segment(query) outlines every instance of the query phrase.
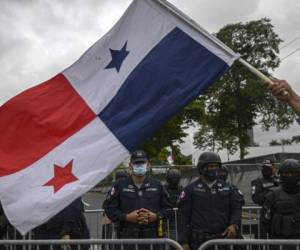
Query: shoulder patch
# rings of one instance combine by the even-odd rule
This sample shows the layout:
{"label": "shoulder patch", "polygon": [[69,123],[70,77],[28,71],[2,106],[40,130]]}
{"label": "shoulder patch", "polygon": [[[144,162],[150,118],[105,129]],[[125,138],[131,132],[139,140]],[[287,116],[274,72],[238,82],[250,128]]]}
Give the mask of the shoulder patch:
{"label": "shoulder patch", "polygon": [[184,199],[186,195],[185,192],[186,191],[182,191],[179,198],[182,199]]}
{"label": "shoulder patch", "polygon": [[110,196],[114,196],[116,192],[115,189],[115,187],[112,187],[110,192]]}

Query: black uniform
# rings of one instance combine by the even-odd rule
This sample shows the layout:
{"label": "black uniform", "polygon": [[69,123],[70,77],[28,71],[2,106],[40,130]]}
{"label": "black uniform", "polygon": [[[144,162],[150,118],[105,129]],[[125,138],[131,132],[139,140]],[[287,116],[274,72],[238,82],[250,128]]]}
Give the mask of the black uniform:
{"label": "black uniform", "polygon": [[[252,190],[252,199],[254,203],[260,206],[262,206],[264,202],[265,198],[265,195],[272,189],[279,185],[279,178],[275,175],[274,174],[274,161],[271,159],[265,159],[262,163],[262,170],[261,168],[262,177],[256,179],[251,182]],[[259,224],[260,230],[257,229],[256,233],[255,231],[255,237],[264,239],[268,237],[267,232],[266,226],[263,220],[261,219],[263,216],[262,209],[260,212],[260,217]]]}
{"label": "black uniform", "polygon": [[227,180],[229,172],[227,167],[226,166],[222,166],[218,172],[218,175],[219,179],[220,179],[226,182],[230,185],[231,185],[233,189],[237,194],[240,198],[241,207],[245,205],[245,201],[244,196],[243,194],[237,186],[233,184],[228,182]]}
{"label": "black uniform", "polygon": [[[61,239],[65,235],[70,235],[71,239],[89,239],[89,231],[87,227],[85,218],[83,213],[84,211],[84,207],[81,198],[79,198],[74,201],[68,206],[55,216],[47,222],[38,227],[34,229],[34,233],[35,239]],[[41,249],[51,249],[47,246],[40,246]],[[81,246],[81,249],[88,249],[88,246]],[[60,246],[57,245],[53,248],[60,249]]]}
{"label": "black uniform", "polygon": [[256,179],[251,182],[252,190],[252,199],[255,204],[262,206],[263,204],[265,195],[267,194],[270,189],[275,187],[279,185],[278,184],[279,182],[277,178],[273,177],[267,179],[263,177],[261,177]]}
{"label": "black uniform", "polygon": [[172,208],[176,208],[177,206],[177,202],[181,193],[183,189],[183,187],[179,185],[175,187],[171,187],[171,186],[167,184],[165,185],[164,186],[169,195],[169,200],[172,207]]}
{"label": "black uniform", "polygon": [[[110,198],[106,204],[105,211],[109,219],[118,224],[118,238],[154,238],[158,237],[158,222],[159,220],[167,217],[167,210],[171,208],[170,205],[167,192],[159,181],[148,177],[145,178],[140,188],[138,188],[135,184],[130,176],[115,183],[111,190]],[[147,209],[157,214],[158,221],[152,222],[146,225],[142,225],[126,221],[126,214],[142,208]]]}
{"label": "black uniform", "polygon": [[[175,188],[167,184],[164,186],[169,195],[169,198],[172,209],[169,214],[168,216],[168,220],[167,229],[169,233],[168,237],[172,239],[177,240],[176,235],[178,235],[178,223],[176,225],[175,220],[178,222],[178,210],[174,210],[174,208],[177,209],[177,202],[181,193],[183,189],[183,187],[179,185],[178,184]],[[177,233],[176,231],[177,229]]]}
{"label": "black uniform", "polygon": [[[6,236],[7,230],[9,223],[7,218],[3,210],[1,203],[0,204],[0,239],[2,239]],[[2,249],[2,246],[1,247]]]}
{"label": "black uniform", "polygon": [[[300,239],[300,190],[299,186],[300,176],[300,165],[298,161],[293,159],[286,159],[279,168],[281,183],[281,185],[272,190],[265,196],[265,200],[263,206],[263,212],[264,214],[263,219],[267,226],[268,231],[271,238],[290,239]],[[283,249],[295,249],[295,247],[288,246]]]}
{"label": "black uniform", "polygon": [[266,196],[264,204],[264,219],[268,224],[268,228],[271,238],[298,239],[300,238],[300,190],[298,186],[298,192],[292,193],[288,193],[283,190],[282,187],[277,187],[269,192]]}
{"label": "black uniform", "polygon": [[192,250],[197,249],[201,244],[207,240],[220,237],[226,228],[230,225],[239,225],[241,220],[241,207],[240,198],[236,191],[233,190],[232,186],[222,180],[217,180],[210,189],[207,184],[200,179],[199,179],[187,186],[183,191],[180,196],[178,205],[179,209],[179,240],[181,244],[189,244]]}

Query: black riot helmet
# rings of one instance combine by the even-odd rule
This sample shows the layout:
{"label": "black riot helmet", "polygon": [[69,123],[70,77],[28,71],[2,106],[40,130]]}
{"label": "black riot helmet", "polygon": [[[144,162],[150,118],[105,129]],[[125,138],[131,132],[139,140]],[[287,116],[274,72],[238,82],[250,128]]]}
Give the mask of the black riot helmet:
{"label": "black riot helmet", "polygon": [[289,193],[293,193],[297,192],[297,187],[300,180],[300,165],[298,161],[294,159],[286,159],[281,165],[279,169],[280,178],[283,189],[285,191]]}
{"label": "black riot helmet", "polygon": [[219,155],[213,152],[203,152],[199,157],[197,167],[199,171],[199,172],[201,175],[205,166],[211,163],[215,163],[219,165],[220,168],[221,166],[221,159]]}
{"label": "black riot helmet", "polygon": [[278,173],[280,174],[289,172],[290,173],[300,173],[300,165],[298,161],[299,160],[291,159],[286,159],[280,166]]}
{"label": "black riot helmet", "polygon": [[226,181],[228,176],[228,168],[226,166],[222,166],[219,170],[218,173],[218,177],[222,180]]}
{"label": "black riot helmet", "polygon": [[206,181],[211,182],[215,181],[217,178],[218,174],[218,170],[216,169],[212,169],[208,168],[208,165],[212,164],[216,164],[220,169],[221,165],[221,159],[219,155],[213,152],[203,152],[199,157],[198,163],[197,166],[199,173],[203,176]]}
{"label": "black riot helmet", "polygon": [[262,164],[262,168],[261,172],[264,178],[266,179],[270,179],[273,175],[273,169],[274,161],[271,159],[267,159],[263,160]]}
{"label": "black riot helmet", "polygon": [[118,171],[115,173],[115,177],[116,181],[124,178],[127,178],[128,176],[127,172],[123,170],[119,170],[121,171]]}
{"label": "black riot helmet", "polygon": [[179,183],[181,176],[181,172],[177,169],[169,169],[167,172],[166,176],[166,180],[169,186],[172,187],[177,187]]}

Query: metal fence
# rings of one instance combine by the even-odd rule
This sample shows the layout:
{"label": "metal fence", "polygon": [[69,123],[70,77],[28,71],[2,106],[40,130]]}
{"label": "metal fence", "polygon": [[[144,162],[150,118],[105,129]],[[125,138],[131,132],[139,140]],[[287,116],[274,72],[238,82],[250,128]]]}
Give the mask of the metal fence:
{"label": "metal fence", "polygon": [[142,250],[148,249],[150,250],[157,249],[156,246],[161,247],[158,249],[165,249],[167,250],[171,248],[177,250],[182,250],[182,248],[177,242],[170,239],[162,238],[157,239],[108,239],[74,240],[0,240],[0,247],[9,250],[42,250],[46,249],[53,250],[59,249],[64,250],[75,249],[82,250],[86,249],[93,250],[100,250],[113,249],[115,248],[119,250],[130,249],[135,250],[144,249]]}
{"label": "metal fence", "polygon": [[300,240],[294,239],[288,239],[290,240],[284,239],[271,239],[273,240],[265,239],[247,239],[249,240],[244,239],[240,240],[234,239],[217,239],[215,240],[211,240],[204,243],[199,247],[199,250],[204,250],[211,249],[215,250],[222,249],[234,250],[235,249],[243,249],[247,250],[252,249],[260,249],[264,250],[271,249],[276,249],[280,250],[291,249],[299,250],[300,248]]}
{"label": "metal fence", "polygon": [[242,215],[241,234],[245,237],[243,238],[252,239],[260,239],[261,237],[261,223],[260,219],[261,207],[259,206],[244,206],[242,209]]}
{"label": "metal fence", "polygon": [[[94,210],[86,210],[85,215],[88,227],[90,230],[90,235],[92,239],[116,239],[116,225],[113,223],[106,217],[103,209],[96,209]],[[261,234],[260,221],[260,211],[261,207],[257,206],[244,206],[242,210],[242,216],[241,233],[245,239],[259,239]],[[173,219],[165,221],[164,230],[165,228],[165,237],[173,240],[178,241],[178,209],[174,207],[173,211]],[[29,239],[29,240],[34,238],[31,232],[24,236],[19,235],[16,230],[11,227],[5,238],[8,239]]]}
{"label": "metal fence", "polygon": [[[116,234],[117,226],[109,220],[107,216],[105,214],[103,209],[98,209],[94,210],[87,210],[85,211],[85,215],[87,222],[87,224],[90,230],[91,236],[91,238],[95,238],[112,239],[116,238]],[[165,237],[172,239],[176,241],[178,240],[178,208],[174,208],[170,213],[172,219],[164,221],[164,225],[163,225],[165,233],[164,232]]]}
{"label": "metal fence", "polygon": [[[87,224],[90,229],[92,238],[98,238],[109,239],[116,238],[116,227],[104,214],[104,209],[98,209],[96,210],[87,210],[86,212]],[[260,223],[260,214],[261,206],[244,206],[242,209],[242,216],[241,233],[245,238],[250,239],[259,239],[261,234]],[[173,219],[169,220],[165,222],[166,237],[172,239],[176,241],[178,240],[178,209],[174,207],[173,212]]]}

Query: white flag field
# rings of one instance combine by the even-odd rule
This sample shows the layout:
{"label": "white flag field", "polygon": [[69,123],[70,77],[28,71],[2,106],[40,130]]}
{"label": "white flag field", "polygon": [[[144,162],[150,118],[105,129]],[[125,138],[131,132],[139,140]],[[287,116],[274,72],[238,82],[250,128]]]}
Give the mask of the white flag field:
{"label": "white flag field", "polygon": [[23,234],[48,220],[77,198],[87,192],[104,178],[120,163],[126,158],[171,117],[198,96],[225,73],[238,56],[214,37],[188,23],[187,18],[177,10],[171,10],[159,1],[147,0],[134,0],[120,19],[112,29],[83,54],[74,64],[52,78],[21,93],[8,101],[0,107],[0,190],[0,199],[9,221]]}

